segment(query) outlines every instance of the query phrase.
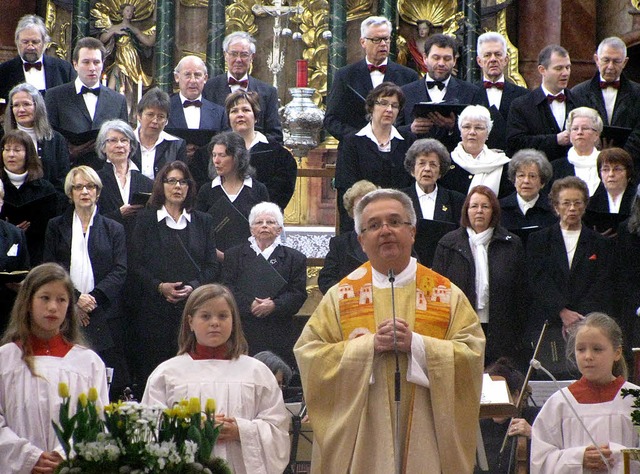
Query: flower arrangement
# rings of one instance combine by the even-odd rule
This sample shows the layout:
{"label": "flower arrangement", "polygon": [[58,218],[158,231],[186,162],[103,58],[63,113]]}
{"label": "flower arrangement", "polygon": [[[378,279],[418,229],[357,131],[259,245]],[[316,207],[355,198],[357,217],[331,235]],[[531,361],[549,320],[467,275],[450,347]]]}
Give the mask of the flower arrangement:
{"label": "flower arrangement", "polygon": [[632,406],[634,409],[631,413],[631,418],[632,422],[636,429],[640,431],[640,389],[627,389],[623,388],[621,391],[622,398],[626,398],[627,396],[631,396],[634,398],[634,402]]}
{"label": "flower arrangement", "polygon": [[232,474],[225,460],[211,457],[212,450],[220,431],[220,426],[215,423],[215,401],[208,398],[203,412],[199,398],[184,400],[170,408],[150,407],[134,402],[119,402],[106,405],[101,413],[96,404],[98,397],[97,389],[91,388],[87,394],[79,394],[75,415],[70,416],[70,401],[69,388],[63,382],[59,386],[59,394],[63,400],[59,412],[59,424],[52,422],[54,430],[66,454],[66,459],[58,466],[57,473],[61,474],[154,473],[181,474],[201,472],[207,474]]}

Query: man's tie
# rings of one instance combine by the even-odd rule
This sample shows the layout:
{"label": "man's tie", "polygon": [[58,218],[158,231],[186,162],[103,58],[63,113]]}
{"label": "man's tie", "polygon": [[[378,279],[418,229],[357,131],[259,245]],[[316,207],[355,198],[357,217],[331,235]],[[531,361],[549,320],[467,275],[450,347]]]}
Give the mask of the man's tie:
{"label": "man's tie", "polygon": [[562,93],[560,93],[556,95],[547,95],[547,100],[549,104],[553,103],[553,101],[563,102],[566,100],[566,96]]}
{"label": "man's tie", "polygon": [[387,67],[386,65],[381,65],[377,66],[372,64],[368,64],[368,69],[370,73],[374,71],[378,71],[385,75]]}
{"label": "man's tie", "polygon": [[43,62],[39,61],[35,63],[23,62],[24,70],[27,72],[34,68],[39,71],[42,70],[42,63]]}
{"label": "man's tie", "polygon": [[609,87],[613,87],[615,89],[619,89],[620,87],[620,80],[617,80],[615,81],[608,82],[604,81],[600,81],[600,87],[601,89],[605,89]]}
{"label": "man's tie", "polygon": [[246,79],[242,80],[238,80],[233,77],[229,77],[228,82],[229,85],[237,85],[244,89],[248,89],[248,80]]}
{"label": "man's tie", "polygon": [[80,91],[80,95],[85,95],[83,94],[89,93],[99,96],[100,89],[99,87],[95,88],[89,88],[85,86],[82,86]]}
{"label": "man's tie", "polygon": [[504,82],[498,82],[484,81],[483,84],[485,89],[487,89],[496,88],[500,90],[504,90]]}
{"label": "man's tie", "polygon": [[185,100],[183,103],[183,108],[187,108],[191,106],[193,106],[199,108],[202,106],[202,102],[199,100],[192,100],[194,101],[189,100]]}
{"label": "man's tie", "polygon": [[427,88],[429,89],[433,89],[431,88],[436,87],[440,90],[442,90],[446,87],[445,86],[444,82],[436,80],[437,81],[427,81]]}

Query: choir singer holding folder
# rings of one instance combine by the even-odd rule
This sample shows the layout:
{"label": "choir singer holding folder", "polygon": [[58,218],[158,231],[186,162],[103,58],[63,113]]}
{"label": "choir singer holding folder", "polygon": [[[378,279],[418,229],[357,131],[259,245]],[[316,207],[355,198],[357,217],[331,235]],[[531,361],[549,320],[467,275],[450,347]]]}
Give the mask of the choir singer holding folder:
{"label": "choir singer holding folder", "polygon": [[283,226],[283,216],[279,206],[270,202],[262,202],[252,207],[249,217],[251,236],[245,243],[226,250],[223,268],[223,281],[232,291],[237,301],[241,316],[243,330],[249,346],[249,356],[265,350],[270,350],[284,359],[286,363],[295,369],[295,360],[293,356],[293,346],[298,335],[294,324],[293,317],[306,301],[306,256],[300,252],[281,244],[280,236]]}
{"label": "choir singer holding folder", "polygon": [[[442,473],[447,474],[471,473],[474,467],[485,341],[478,318],[464,294],[446,278],[419,264],[411,255],[415,232],[416,216],[410,198],[400,191],[380,188],[365,195],[355,208],[355,227],[360,242],[369,260],[329,290],[307,323],[294,348],[314,435],[311,473],[355,472],[390,473],[395,471],[396,457],[400,457],[401,471],[414,474]],[[395,438],[395,416],[393,406],[395,359],[394,348],[399,353],[401,394],[398,438]],[[388,275],[395,274],[393,291]],[[392,306],[396,309],[395,327]]]}

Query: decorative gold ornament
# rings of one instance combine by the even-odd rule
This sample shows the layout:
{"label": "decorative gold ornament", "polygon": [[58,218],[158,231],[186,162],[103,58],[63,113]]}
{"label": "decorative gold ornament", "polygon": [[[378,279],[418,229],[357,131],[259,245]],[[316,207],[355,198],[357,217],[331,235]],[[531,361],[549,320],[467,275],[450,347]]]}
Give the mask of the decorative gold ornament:
{"label": "decorative gold ornament", "polygon": [[[497,14],[497,25],[496,23],[497,31],[506,39],[507,45],[507,51],[509,59],[505,73],[505,76],[509,78],[517,85],[526,88],[527,86],[525,79],[519,72],[519,53],[517,48],[510,42],[506,24],[506,8],[504,8]],[[498,3],[504,3],[504,1]]]}
{"label": "decorative gold ornament", "polygon": [[327,20],[329,13],[329,4],[327,0],[312,0],[306,7],[301,16],[300,29],[302,33],[302,40],[306,47],[303,52],[303,58],[308,61],[309,78],[309,87],[317,89],[312,100],[319,106],[323,98],[321,97],[327,93],[327,80],[328,46],[327,42],[322,36],[323,32],[328,30]]}
{"label": "decorative gold ornament", "polygon": [[[151,17],[154,13],[156,4],[155,0],[104,0],[104,1],[96,3],[90,14],[96,18],[96,26],[99,28],[107,28],[111,26],[111,23],[118,23],[122,21],[122,7],[125,5],[130,5],[134,7],[134,16],[132,19],[133,22],[143,21]],[[104,18],[105,14],[109,22],[109,26],[103,26]],[[94,16],[94,10],[96,13]]]}
{"label": "decorative gold ornament", "polygon": [[180,4],[187,7],[208,7],[208,0],[180,0]]}
{"label": "decorative gold ornament", "polygon": [[255,22],[255,17],[252,11],[252,7],[256,3],[255,0],[238,0],[227,6],[225,10],[226,20],[226,28],[225,35],[238,31],[243,31],[255,36],[258,32],[258,28]]}
{"label": "decorative gold ornament", "polygon": [[373,8],[373,0],[347,0],[346,7],[347,5],[347,22],[362,19],[369,16]]}
{"label": "decorative gold ornament", "polygon": [[398,11],[401,19],[410,24],[415,25],[418,20],[428,20],[435,26],[439,27],[456,15],[457,7],[457,0],[442,0],[438,1],[430,0],[398,0]]}

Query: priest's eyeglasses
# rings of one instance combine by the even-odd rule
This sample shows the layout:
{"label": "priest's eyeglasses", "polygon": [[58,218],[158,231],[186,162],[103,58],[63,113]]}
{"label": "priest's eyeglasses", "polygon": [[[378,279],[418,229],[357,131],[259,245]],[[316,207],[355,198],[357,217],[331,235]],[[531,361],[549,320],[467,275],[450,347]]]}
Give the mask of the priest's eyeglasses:
{"label": "priest's eyeglasses", "polygon": [[370,221],[362,228],[361,232],[375,232],[379,231],[386,225],[390,229],[398,229],[404,225],[412,226],[412,222],[404,221],[398,217],[390,217],[387,221],[375,220]]}

